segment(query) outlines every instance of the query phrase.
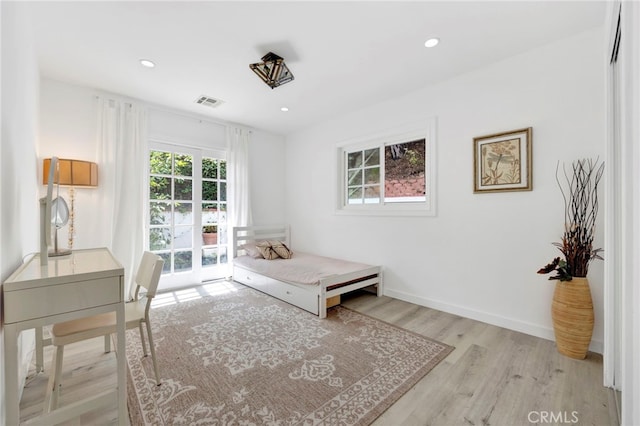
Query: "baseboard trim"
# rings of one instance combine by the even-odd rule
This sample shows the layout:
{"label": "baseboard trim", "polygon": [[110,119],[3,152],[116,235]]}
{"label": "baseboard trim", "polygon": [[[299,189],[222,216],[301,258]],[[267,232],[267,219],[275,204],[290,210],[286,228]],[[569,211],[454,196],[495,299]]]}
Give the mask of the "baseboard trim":
{"label": "baseboard trim", "polygon": [[[548,340],[555,341],[554,333],[552,328],[540,326],[540,325],[518,320],[497,315],[486,312],[468,308],[462,306],[422,297],[391,289],[385,287],[384,295],[408,302],[471,319],[478,321],[512,330]],[[603,354],[603,342],[598,340],[593,339],[590,345],[589,351]]]}

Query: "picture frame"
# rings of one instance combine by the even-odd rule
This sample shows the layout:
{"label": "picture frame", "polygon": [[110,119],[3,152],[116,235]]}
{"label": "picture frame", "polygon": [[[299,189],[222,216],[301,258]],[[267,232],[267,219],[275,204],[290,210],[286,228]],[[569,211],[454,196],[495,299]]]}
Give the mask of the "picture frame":
{"label": "picture frame", "polygon": [[515,130],[477,137],[473,138],[474,150],[474,193],[517,191],[532,191],[532,127]]}

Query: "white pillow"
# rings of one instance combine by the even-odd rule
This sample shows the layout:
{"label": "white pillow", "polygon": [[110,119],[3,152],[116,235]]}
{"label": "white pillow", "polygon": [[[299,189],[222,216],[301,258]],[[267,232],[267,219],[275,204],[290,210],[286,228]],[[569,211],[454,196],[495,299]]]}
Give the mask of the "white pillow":
{"label": "white pillow", "polygon": [[261,252],[257,247],[255,242],[251,242],[253,243],[246,243],[241,246],[242,249],[245,250],[246,254],[250,257],[257,259],[263,258],[263,256]]}

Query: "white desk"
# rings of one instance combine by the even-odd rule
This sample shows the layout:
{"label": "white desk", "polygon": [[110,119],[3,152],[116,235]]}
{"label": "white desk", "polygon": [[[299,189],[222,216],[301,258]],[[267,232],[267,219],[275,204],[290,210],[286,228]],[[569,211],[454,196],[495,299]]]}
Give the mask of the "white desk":
{"label": "white desk", "polygon": [[8,426],[19,425],[18,373],[19,363],[17,349],[17,341],[20,331],[115,310],[117,322],[117,388],[109,390],[80,401],[73,402],[27,422],[24,424],[54,424],[71,419],[99,407],[117,402],[119,423],[123,425],[127,424],[124,299],[124,270],[106,248],[76,250],[69,256],[48,258],[48,266],[41,266],[38,254],[15,271],[3,284],[4,339],[5,361],[5,391]]}

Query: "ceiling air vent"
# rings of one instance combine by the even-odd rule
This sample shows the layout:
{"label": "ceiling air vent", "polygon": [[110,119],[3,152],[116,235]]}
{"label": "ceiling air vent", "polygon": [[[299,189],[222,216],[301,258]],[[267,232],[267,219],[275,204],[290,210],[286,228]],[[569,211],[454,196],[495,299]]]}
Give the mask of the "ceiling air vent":
{"label": "ceiling air vent", "polygon": [[201,104],[201,105],[213,108],[218,106],[223,103],[223,101],[207,96],[203,96],[205,95],[199,97],[196,101],[196,103]]}

